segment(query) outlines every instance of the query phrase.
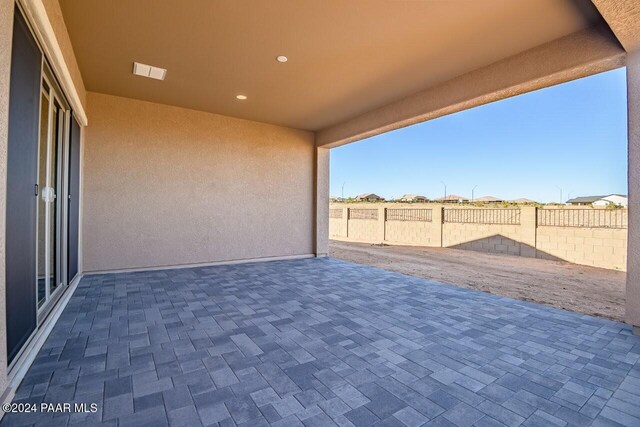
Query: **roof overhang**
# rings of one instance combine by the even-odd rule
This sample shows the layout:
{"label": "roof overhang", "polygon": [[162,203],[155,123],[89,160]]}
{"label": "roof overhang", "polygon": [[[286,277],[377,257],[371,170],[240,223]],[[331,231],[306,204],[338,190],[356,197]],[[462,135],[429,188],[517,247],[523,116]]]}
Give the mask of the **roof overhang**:
{"label": "roof overhang", "polygon": [[[486,0],[482,2],[463,0],[443,2],[368,0],[274,0],[266,3],[247,0],[185,0],[178,3],[168,0],[82,0],[59,0],[87,90],[195,109],[317,132],[317,146],[333,147],[475,106],[623,66],[625,62],[625,48],[638,46],[637,1],[593,0],[597,7],[587,0]],[[133,76],[132,65],[136,61],[168,69],[164,82]],[[289,61],[283,64],[275,60],[278,55],[288,55]],[[237,94],[245,94],[249,99],[237,100]]]}

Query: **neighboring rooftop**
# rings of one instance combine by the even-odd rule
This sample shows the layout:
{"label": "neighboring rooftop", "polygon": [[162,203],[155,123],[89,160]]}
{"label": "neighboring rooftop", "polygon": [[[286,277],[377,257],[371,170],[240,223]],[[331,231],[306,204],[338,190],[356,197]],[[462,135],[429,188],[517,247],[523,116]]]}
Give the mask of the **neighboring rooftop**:
{"label": "neighboring rooftop", "polygon": [[406,194],[401,197],[402,202],[403,201],[425,201],[429,199],[426,196],[414,194]]}
{"label": "neighboring rooftop", "polygon": [[355,200],[383,200],[385,199],[381,197],[374,193],[364,193],[366,194],[362,194],[355,197]]}
{"label": "neighboring rooftop", "polygon": [[453,194],[451,194],[437,199],[435,200],[439,201],[450,202],[448,201],[455,202],[468,201],[468,198],[461,196]]}
{"label": "neighboring rooftop", "polygon": [[503,200],[504,199],[500,199],[493,196],[487,195],[488,196],[484,196],[476,198],[472,201],[479,202],[502,202]]}
{"label": "neighboring rooftop", "polygon": [[590,196],[583,196],[570,199],[565,202],[570,204],[585,203],[593,203],[599,200],[601,200],[607,197],[613,196],[617,196],[626,198],[628,196],[621,194],[604,194],[606,195]]}

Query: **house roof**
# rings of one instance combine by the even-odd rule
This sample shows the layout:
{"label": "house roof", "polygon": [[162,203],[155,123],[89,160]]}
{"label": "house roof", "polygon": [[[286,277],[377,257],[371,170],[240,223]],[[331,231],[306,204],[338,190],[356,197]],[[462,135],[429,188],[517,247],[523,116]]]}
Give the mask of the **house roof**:
{"label": "house roof", "polygon": [[503,200],[501,199],[499,199],[493,196],[482,196],[484,197],[475,198],[474,201],[481,202],[499,202]]}
{"label": "house roof", "polygon": [[607,196],[580,196],[582,197],[577,197],[567,200],[567,203],[592,203],[596,201],[601,199]]}
{"label": "house roof", "polygon": [[517,203],[536,203],[536,201],[530,199],[524,198],[520,198],[516,199],[510,201],[512,202]]}
{"label": "house roof", "polygon": [[[168,0],[59,0],[64,19],[86,88],[90,91],[166,104],[307,130],[318,131],[347,121],[422,91],[440,86],[455,77],[467,74],[579,32],[607,25],[590,0],[501,0],[432,2],[426,1],[352,0],[277,0],[258,2],[251,0],[183,0],[179,2]],[[146,79],[132,74],[133,61],[168,69],[165,81]],[[275,58],[280,55],[288,56],[288,63],[279,63]],[[247,101],[237,101],[237,94],[247,95]]]}
{"label": "house roof", "polygon": [[453,194],[451,194],[444,197],[439,198],[436,200],[441,201],[454,201],[465,200],[463,201],[469,200],[465,197]]}
{"label": "house roof", "polygon": [[379,199],[383,198],[373,193],[366,193],[364,194],[363,194],[356,196],[356,199],[367,198],[381,198]]}
{"label": "house roof", "polygon": [[614,196],[627,197],[626,195],[618,194],[606,194],[608,195],[590,196],[583,196],[574,198],[567,200],[566,204],[567,203],[592,203],[605,198],[607,197]]}
{"label": "house roof", "polygon": [[414,194],[406,194],[402,196],[401,199],[409,199],[422,198],[426,199],[426,196]]}

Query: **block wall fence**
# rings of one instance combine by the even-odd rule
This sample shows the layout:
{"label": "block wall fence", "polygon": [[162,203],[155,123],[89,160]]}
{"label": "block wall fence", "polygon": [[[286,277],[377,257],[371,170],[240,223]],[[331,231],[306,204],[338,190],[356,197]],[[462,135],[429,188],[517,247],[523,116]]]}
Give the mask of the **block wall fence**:
{"label": "block wall fence", "polygon": [[330,204],[329,237],[334,240],[378,244],[443,247],[563,261],[602,268],[626,271],[627,227],[627,209],[598,209],[579,207],[540,208],[532,206],[524,206],[517,208],[485,208],[451,205],[374,203],[350,204]]}

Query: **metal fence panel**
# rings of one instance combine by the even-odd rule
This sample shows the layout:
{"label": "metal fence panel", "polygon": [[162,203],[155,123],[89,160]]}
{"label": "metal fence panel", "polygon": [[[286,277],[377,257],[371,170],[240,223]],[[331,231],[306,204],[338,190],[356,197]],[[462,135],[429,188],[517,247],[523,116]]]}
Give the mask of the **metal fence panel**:
{"label": "metal fence panel", "polygon": [[349,209],[349,219],[372,220],[378,220],[378,209],[359,209],[353,208],[355,209]]}
{"label": "metal fence panel", "polygon": [[520,225],[520,209],[465,209],[451,208],[444,211],[444,222],[455,223],[493,224],[504,225]]}
{"label": "metal fence panel", "polygon": [[413,221],[432,222],[432,209],[387,209],[387,221]]}
{"label": "metal fence panel", "polygon": [[600,228],[607,228],[626,229],[628,226],[628,211],[621,209],[538,209],[537,220],[538,226],[567,227]]}

